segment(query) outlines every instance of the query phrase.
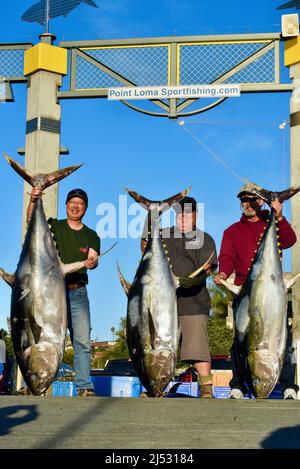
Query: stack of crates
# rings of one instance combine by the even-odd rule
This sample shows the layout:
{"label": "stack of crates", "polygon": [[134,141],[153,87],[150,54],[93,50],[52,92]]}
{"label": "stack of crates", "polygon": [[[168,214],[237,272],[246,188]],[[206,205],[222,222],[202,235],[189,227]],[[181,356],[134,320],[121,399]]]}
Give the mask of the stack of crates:
{"label": "stack of crates", "polygon": [[[200,394],[198,382],[183,382],[171,381],[165,389],[164,392],[166,395],[164,396],[168,398],[183,397],[199,397]],[[145,393],[147,392],[144,386],[141,383],[141,393]]]}
{"label": "stack of crates", "polygon": [[199,397],[200,393],[199,388],[199,383],[197,382],[181,382],[171,381],[165,390],[166,394],[166,397]]}
{"label": "stack of crates", "polygon": [[53,397],[76,397],[76,387],[74,382],[70,381],[62,381],[56,380],[58,381],[53,381],[50,387],[50,392]]}
{"label": "stack of crates", "polygon": [[[229,393],[230,391],[230,387],[228,386],[213,386],[213,393],[215,398],[224,399],[228,398]],[[277,383],[275,387],[269,396],[268,399],[283,399],[283,395],[280,384]],[[244,395],[244,399],[255,399],[254,395],[249,391]]]}

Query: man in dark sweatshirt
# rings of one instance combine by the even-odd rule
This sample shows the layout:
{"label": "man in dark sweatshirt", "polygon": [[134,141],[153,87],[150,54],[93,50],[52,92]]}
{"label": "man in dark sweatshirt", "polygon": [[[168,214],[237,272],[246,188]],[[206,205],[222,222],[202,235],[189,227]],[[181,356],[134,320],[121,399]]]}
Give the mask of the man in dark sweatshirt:
{"label": "man in dark sweatshirt", "polygon": [[[239,286],[243,284],[246,279],[261,236],[265,229],[270,212],[262,209],[264,201],[251,191],[251,187],[245,185],[240,190],[237,196],[240,200],[242,211],[243,213],[239,222],[236,222],[224,231],[219,258],[219,273],[215,279],[216,284],[220,284],[219,278],[226,280],[234,271],[235,273],[234,284]],[[297,399],[298,386],[294,384],[295,378],[295,365],[291,363],[291,357],[293,352],[292,343],[291,317],[287,318],[288,330],[286,352],[283,368],[279,379],[285,399]],[[291,226],[282,214],[283,206],[278,200],[274,200],[270,205],[274,209],[277,221],[280,249],[286,249],[292,247],[296,242],[296,235]],[[229,398],[236,399],[242,399],[244,395],[240,387],[236,371],[233,362],[233,377],[229,384],[231,389]]]}

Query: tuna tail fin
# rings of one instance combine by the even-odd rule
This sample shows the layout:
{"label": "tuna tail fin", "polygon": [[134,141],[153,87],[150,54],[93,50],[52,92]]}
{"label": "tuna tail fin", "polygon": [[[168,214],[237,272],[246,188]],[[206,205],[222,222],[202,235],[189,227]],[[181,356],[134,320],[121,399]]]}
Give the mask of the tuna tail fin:
{"label": "tuna tail fin", "polygon": [[182,199],[188,194],[191,189],[191,185],[190,187],[177,194],[166,199],[161,201],[154,201],[150,200],[134,191],[130,190],[131,189],[125,188],[125,189],[132,198],[138,203],[143,206],[146,210],[150,212],[154,207],[161,213],[168,209],[174,204],[178,202]]}
{"label": "tuna tail fin", "polygon": [[279,192],[269,191],[251,182],[244,178],[244,180],[249,189],[249,192],[256,194],[258,197],[264,200],[270,205],[270,204],[273,200],[278,199],[280,203],[281,203],[289,199],[294,196],[294,195],[300,191],[300,186],[296,187],[291,187],[282,191]]}
{"label": "tuna tail fin", "polygon": [[129,292],[131,288],[131,284],[127,281],[126,280],[122,274],[120,269],[119,266],[118,262],[117,261],[117,266],[119,278],[122,286],[127,296],[129,295]]}
{"label": "tuna tail fin", "polygon": [[40,186],[43,190],[48,187],[54,184],[60,180],[66,177],[73,172],[83,165],[76,165],[57,170],[50,173],[42,174],[42,173],[34,175],[31,172],[20,165],[6,154],[4,154],[6,160],[19,175],[27,182],[33,187]]}
{"label": "tuna tail fin", "polygon": [[[132,198],[144,208],[148,211],[148,216],[146,219],[145,225],[143,231],[143,236],[147,237],[149,236],[154,237],[158,237],[159,223],[159,215],[163,212],[167,210],[174,204],[178,202],[184,198],[188,193],[191,189],[191,186],[181,192],[164,200],[160,201],[156,201],[150,200],[134,191],[127,188],[124,188]],[[148,231],[148,236],[146,234]]]}
{"label": "tuna tail fin", "polygon": [[284,202],[284,201],[289,199],[294,196],[294,195],[300,191],[300,186],[296,187],[291,187],[283,191],[279,192],[278,193],[278,198],[280,202]]}

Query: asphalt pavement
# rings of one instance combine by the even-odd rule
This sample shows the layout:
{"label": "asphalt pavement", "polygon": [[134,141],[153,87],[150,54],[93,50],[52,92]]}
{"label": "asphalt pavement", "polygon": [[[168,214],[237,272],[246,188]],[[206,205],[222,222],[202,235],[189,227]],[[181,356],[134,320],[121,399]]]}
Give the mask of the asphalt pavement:
{"label": "asphalt pavement", "polygon": [[0,396],[0,449],[66,449],[70,448],[89,449],[156,449],[160,448],[179,449],[217,449],[300,448],[300,401],[268,400],[245,400],[239,401],[223,399],[203,400],[196,398],[128,398],[94,397],[87,398],[18,396]]}

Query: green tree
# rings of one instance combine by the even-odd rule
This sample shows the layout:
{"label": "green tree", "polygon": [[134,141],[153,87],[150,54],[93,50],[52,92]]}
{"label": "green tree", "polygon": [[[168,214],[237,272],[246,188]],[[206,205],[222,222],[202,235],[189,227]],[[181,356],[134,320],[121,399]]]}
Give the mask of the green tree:
{"label": "green tree", "polygon": [[229,355],[233,337],[233,332],[226,324],[226,320],[228,308],[228,302],[232,300],[232,294],[223,288],[218,286],[211,280],[209,283],[208,287],[211,299],[211,315],[208,324],[208,331],[210,351],[211,355]]}
{"label": "green tree", "polygon": [[116,329],[113,327],[111,327],[110,332],[111,330],[113,340],[115,340],[115,335]]}
{"label": "green tree", "polygon": [[233,297],[232,293],[222,287],[220,287],[213,282],[211,279],[208,283],[208,289],[211,299],[211,310],[214,317],[223,319],[227,317],[228,302],[231,302]]}
{"label": "green tree", "polygon": [[73,348],[69,347],[69,348],[64,350],[63,361],[65,363],[68,365],[73,367],[74,365],[74,353]]}
{"label": "green tree", "polygon": [[226,325],[226,320],[224,319],[212,316],[208,322],[208,326],[209,346],[211,355],[230,355],[230,350],[232,343],[233,338],[232,334],[232,330]]}
{"label": "green tree", "polygon": [[115,332],[116,341],[113,347],[104,351],[103,356],[99,360],[100,366],[104,366],[106,361],[110,359],[129,358],[129,353],[126,340],[126,318],[121,318],[120,323],[120,329]]}

